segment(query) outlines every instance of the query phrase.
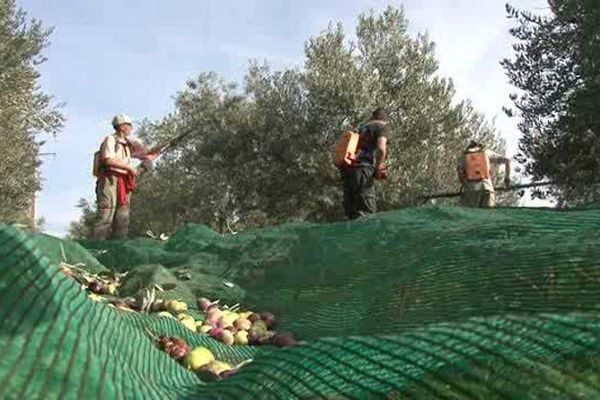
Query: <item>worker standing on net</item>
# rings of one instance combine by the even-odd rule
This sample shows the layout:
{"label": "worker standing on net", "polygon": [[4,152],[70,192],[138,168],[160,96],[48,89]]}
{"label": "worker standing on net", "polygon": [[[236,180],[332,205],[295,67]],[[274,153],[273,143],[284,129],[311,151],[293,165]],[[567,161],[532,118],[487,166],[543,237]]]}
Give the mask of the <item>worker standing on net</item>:
{"label": "worker standing on net", "polygon": [[112,123],[115,132],[105,137],[98,152],[94,155],[94,174],[96,178],[97,218],[94,229],[94,236],[95,240],[118,239],[124,239],[128,235],[130,208],[130,201],[131,193],[135,187],[135,178],[138,174],[131,162],[133,157],[151,162],[159,155],[154,152],[148,152],[142,144],[129,138],[133,130],[132,120],[128,116],[120,114],[113,118]]}
{"label": "worker standing on net", "polygon": [[505,164],[505,176],[504,181],[506,186],[510,186],[510,177],[511,173],[510,160],[506,157],[489,150],[486,150],[483,145],[473,140],[466,149],[459,163],[458,170],[458,176],[462,185],[461,190],[460,205],[467,207],[490,208],[495,207],[496,202],[491,170],[493,165]]}
{"label": "worker standing on net", "polygon": [[374,185],[374,179],[387,179],[387,170],[385,164],[387,156],[387,147],[389,119],[383,109],[379,108],[372,113],[371,119],[357,128],[360,136],[359,147],[356,157],[356,163],[340,170],[343,184],[345,215],[351,220],[377,212]]}

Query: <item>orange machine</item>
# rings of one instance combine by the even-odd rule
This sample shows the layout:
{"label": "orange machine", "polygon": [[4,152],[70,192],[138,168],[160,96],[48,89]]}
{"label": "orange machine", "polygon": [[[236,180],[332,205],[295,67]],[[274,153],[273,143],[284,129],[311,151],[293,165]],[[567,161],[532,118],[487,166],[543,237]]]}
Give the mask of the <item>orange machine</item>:
{"label": "orange machine", "polygon": [[484,151],[477,151],[479,152],[467,153],[465,155],[465,173],[467,181],[478,181],[482,180],[489,179],[491,175],[490,172],[490,163],[488,158]]}
{"label": "orange machine", "polygon": [[355,132],[350,132],[348,131],[343,133],[339,140],[336,146],[334,157],[334,163],[338,168],[348,167],[354,165],[356,158],[357,153],[359,149],[360,135]]}

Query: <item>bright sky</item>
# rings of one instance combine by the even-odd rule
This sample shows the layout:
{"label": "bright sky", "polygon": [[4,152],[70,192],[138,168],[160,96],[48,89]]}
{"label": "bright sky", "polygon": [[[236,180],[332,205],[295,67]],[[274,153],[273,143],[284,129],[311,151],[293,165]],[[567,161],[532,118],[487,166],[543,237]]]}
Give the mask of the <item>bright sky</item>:
{"label": "bright sky", "polygon": [[[478,109],[496,122],[508,143],[508,156],[516,153],[518,133],[514,121],[504,117],[500,107],[510,104],[508,96],[511,91],[499,62],[503,57],[511,55],[509,29],[511,22],[505,18],[504,0],[317,0],[292,1],[270,0],[180,0],[168,2],[163,0],[114,0],[92,1],[68,0],[17,0],[20,6],[47,25],[55,27],[50,46],[45,53],[49,60],[42,67],[42,87],[67,105],[62,109],[68,120],[62,133],[44,147],[44,152],[56,152],[56,158],[46,157],[42,169],[43,189],[39,196],[39,211],[46,221],[46,231],[57,236],[66,234],[70,222],[80,216],[76,204],[80,197],[94,199],[94,182],[91,172],[92,156],[102,137],[111,131],[110,120],[114,114],[123,112],[138,120],[160,118],[172,110],[174,96],[187,79],[197,76],[200,72],[212,70],[229,79],[242,79],[250,58],[267,59],[276,69],[302,64],[304,42],[325,28],[329,21],[342,21],[348,32],[354,32],[356,16],[369,9],[382,10],[389,4],[397,6],[404,5],[413,32],[428,31],[435,42],[442,75],[454,78],[459,98],[470,98]],[[515,6],[543,12],[547,9],[545,0],[512,0]]]}

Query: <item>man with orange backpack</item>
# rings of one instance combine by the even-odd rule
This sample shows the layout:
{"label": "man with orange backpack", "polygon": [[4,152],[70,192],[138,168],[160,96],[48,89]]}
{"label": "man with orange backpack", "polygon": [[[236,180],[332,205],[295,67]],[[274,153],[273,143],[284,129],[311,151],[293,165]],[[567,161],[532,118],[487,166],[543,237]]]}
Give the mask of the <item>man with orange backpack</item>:
{"label": "man with orange backpack", "polygon": [[345,215],[350,219],[355,219],[376,212],[376,205],[374,187],[374,179],[387,179],[387,171],[385,164],[387,156],[388,118],[383,109],[379,108],[373,112],[369,121],[359,126],[356,133],[351,133],[356,138],[356,153],[352,154],[345,158],[346,162],[336,162],[341,174],[343,185]]}
{"label": "man with orange backpack", "polygon": [[489,150],[484,149],[483,145],[475,141],[471,141],[464,153],[459,163],[458,170],[458,176],[462,185],[461,192],[460,205],[467,207],[490,208],[495,207],[496,202],[491,170],[492,170],[492,165],[505,164],[505,176],[504,181],[506,186],[510,186],[510,178],[511,172],[510,159]]}
{"label": "man with orange backpack", "polygon": [[113,118],[112,124],[115,132],[105,137],[99,150],[94,156],[94,165],[93,172],[97,180],[96,185],[97,207],[97,218],[94,229],[94,238],[98,240],[104,240],[108,238],[123,239],[127,236],[129,225],[129,214],[130,196],[135,187],[135,177],[139,174],[131,162],[134,157],[151,163],[158,155],[158,151],[149,151],[137,141],[131,139],[130,136],[133,130],[131,117],[120,114]]}

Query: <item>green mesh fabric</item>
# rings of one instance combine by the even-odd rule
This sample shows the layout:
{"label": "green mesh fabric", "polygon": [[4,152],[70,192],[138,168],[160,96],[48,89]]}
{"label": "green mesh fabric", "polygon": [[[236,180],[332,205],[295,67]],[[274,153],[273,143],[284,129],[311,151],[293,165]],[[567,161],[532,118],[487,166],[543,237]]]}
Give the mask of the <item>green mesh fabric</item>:
{"label": "green mesh fabric", "polygon": [[35,248],[37,248],[53,265],[58,265],[63,262],[73,265],[77,265],[82,264],[88,272],[97,273],[106,271],[106,268],[87,250],[78,243],[70,241],[63,241],[57,238],[44,234],[31,234],[30,240]]}
{"label": "green mesh fabric", "polygon": [[[221,237],[204,227],[185,226],[165,243],[147,240],[99,243],[83,242],[88,254],[78,245],[48,237],[29,236],[5,226],[0,231],[0,398],[233,399],[472,399],[529,398],[533,399],[600,399],[600,210],[561,211],[516,209],[480,210],[427,207],[379,215],[360,221],[319,226],[297,224]],[[119,311],[89,300],[75,282],[63,276],[56,265],[62,253],[97,270],[100,259],[106,268],[130,272],[128,291],[155,282],[177,283],[173,295],[190,303],[200,294],[277,314],[282,329],[293,331],[302,342],[300,346],[283,349],[270,347],[228,346],[191,332],[170,319]],[[220,359],[234,363],[253,358],[238,374],[220,382],[205,382],[176,363],[154,346],[148,332],[181,336],[193,345],[207,345]]]}
{"label": "green mesh fabric", "polygon": [[119,271],[127,271],[133,267],[145,264],[159,263],[166,267],[171,267],[179,265],[185,262],[190,257],[186,254],[166,251],[162,243],[146,239],[136,239],[134,240],[120,242],[116,241],[102,242],[81,241],[80,244],[87,248],[90,253],[95,256],[98,261],[107,267]]}

